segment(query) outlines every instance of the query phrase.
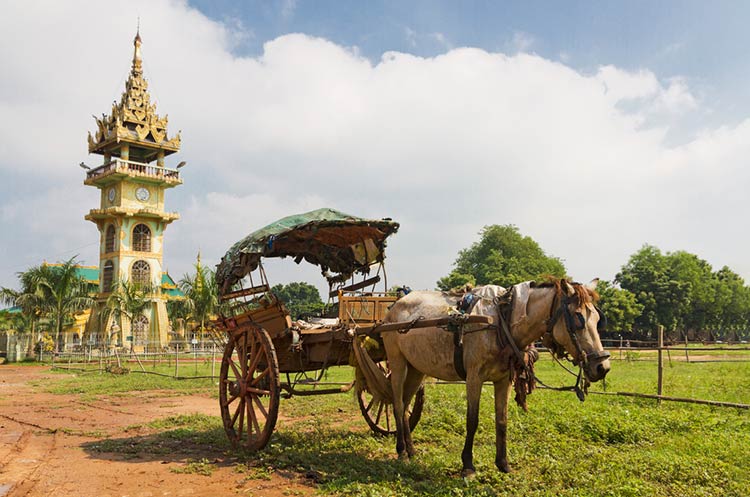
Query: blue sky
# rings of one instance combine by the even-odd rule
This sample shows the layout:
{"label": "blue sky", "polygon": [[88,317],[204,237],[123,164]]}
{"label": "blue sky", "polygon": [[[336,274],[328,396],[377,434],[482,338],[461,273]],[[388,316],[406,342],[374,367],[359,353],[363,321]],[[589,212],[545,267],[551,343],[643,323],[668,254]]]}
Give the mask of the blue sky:
{"label": "blue sky", "polygon": [[650,69],[662,78],[685,77],[692,89],[711,102],[711,115],[701,117],[711,124],[720,120],[744,118],[750,109],[750,59],[746,56],[750,38],[747,22],[750,17],[750,3],[741,1],[650,1],[636,0],[624,2],[556,1],[503,2],[487,1],[387,1],[383,2],[289,1],[270,2],[218,0],[194,0],[189,3],[214,20],[231,23],[238,21],[252,33],[235,47],[237,54],[254,55],[261,53],[263,42],[292,31],[325,38],[345,46],[356,47],[368,58],[377,61],[384,52],[392,50],[430,57],[456,47],[479,47],[492,52],[531,51],[551,60],[559,60],[582,71],[593,72],[601,65],[611,64],[627,70]]}
{"label": "blue sky", "polygon": [[[166,231],[164,265],[177,280],[189,269],[199,249],[207,264],[215,264],[231,244],[249,232],[283,216],[327,206],[364,217],[392,217],[402,224],[389,246],[389,281],[429,289],[449,271],[458,251],[473,242],[485,224],[515,224],[551,254],[563,259],[572,278],[610,278],[646,242],[667,251],[686,250],[708,260],[717,270],[725,264],[749,280],[746,189],[750,181],[750,62],[747,57],[750,2],[395,2],[131,0],[125,13],[121,3],[86,0],[60,2],[0,0],[2,30],[0,96],[0,229],[0,286],[14,286],[16,272],[45,260],[56,261],[77,254],[86,265],[99,263],[97,229],[82,217],[100,201],[96,189],[84,186],[80,161],[99,166],[102,157],[87,155],[86,133],[95,128],[91,115],[106,112],[122,91],[130,67],[136,23],[139,15],[145,73],[158,113],[168,114],[171,131],[182,130],[183,148],[170,161],[186,160],[183,185],[167,192],[167,209],[182,214]],[[274,282],[321,279],[314,269],[280,263]]]}

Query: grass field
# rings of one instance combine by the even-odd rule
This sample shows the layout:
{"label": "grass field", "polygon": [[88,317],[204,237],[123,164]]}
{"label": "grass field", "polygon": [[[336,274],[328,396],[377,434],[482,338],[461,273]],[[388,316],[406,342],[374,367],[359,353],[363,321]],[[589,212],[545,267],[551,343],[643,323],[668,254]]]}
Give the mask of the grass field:
{"label": "grass field", "polygon": [[[283,416],[267,449],[255,455],[230,450],[218,416],[180,416],[150,423],[156,434],[148,439],[154,450],[163,450],[164,442],[217,445],[237,459],[237,471],[259,478],[278,470],[314,476],[323,494],[363,495],[428,495],[629,496],[750,496],[750,410],[673,403],[611,396],[591,395],[581,404],[572,393],[537,389],[529,399],[529,413],[512,404],[509,415],[509,457],[514,473],[500,474],[494,467],[494,418],[491,385],[484,388],[475,452],[478,477],[468,481],[460,479],[460,452],[463,444],[465,399],[462,385],[438,385],[431,383],[426,386],[426,403],[422,420],[413,434],[418,454],[411,462],[396,461],[394,439],[373,436],[367,429],[352,394],[283,399],[280,411]],[[664,365],[665,395],[750,404],[750,363],[674,363]],[[89,374],[73,376],[63,372],[56,381],[45,386],[49,391],[94,396],[129,390],[168,389],[177,393],[194,392],[215,394],[215,380],[182,380],[139,374],[120,376]],[[656,393],[656,366],[654,362],[617,360],[607,381],[607,391]],[[543,355],[536,372],[549,385],[569,384],[574,380]],[[134,449],[128,438],[104,440],[95,443],[96,450],[121,453]],[[327,380],[345,381],[351,378],[352,368],[331,368]],[[211,462],[198,460],[196,472],[210,474]],[[207,365],[199,365],[199,372],[206,373]],[[604,388],[599,383],[592,388],[595,392]]]}

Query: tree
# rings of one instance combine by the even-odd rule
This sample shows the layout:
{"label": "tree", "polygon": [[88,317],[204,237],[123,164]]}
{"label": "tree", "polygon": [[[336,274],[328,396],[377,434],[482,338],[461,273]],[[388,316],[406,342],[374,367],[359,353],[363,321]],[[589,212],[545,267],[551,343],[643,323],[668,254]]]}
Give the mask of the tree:
{"label": "tree", "polygon": [[749,337],[748,328],[750,324],[750,288],[746,286],[743,279],[726,266],[723,266],[715,275],[718,285],[718,295],[717,299],[724,304],[721,314],[720,323],[720,327],[724,330],[734,335],[739,339],[744,339]]}
{"label": "tree", "polygon": [[[121,334],[123,327],[123,317],[127,319],[131,327],[138,316],[142,315],[151,303],[149,297],[152,293],[152,288],[148,285],[142,285],[128,282],[127,280],[116,281],[113,287],[112,291],[105,304],[106,309],[105,318],[105,323],[110,316],[116,320],[118,324]],[[131,343],[131,349],[132,349],[135,339]]]}
{"label": "tree", "polygon": [[284,303],[292,318],[296,320],[301,318],[320,314],[325,305],[321,299],[318,289],[314,286],[305,282],[293,282],[286,285],[278,284],[272,287],[271,291]]}
{"label": "tree", "polygon": [[492,225],[484,227],[480,233],[481,239],[466,249],[461,250],[454,264],[454,268],[449,275],[440,279],[437,283],[438,289],[445,290],[468,283],[473,283],[478,285],[495,284],[507,287],[521,281],[534,280],[548,276],[564,277],[566,272],[561,260],[546,254],[532,238],[522,235],[515,225]]}
{"label": "tree", "polygon": [[95,300],[88,294],[88,283],[77,273],[75,256],[58,266],[43,265],[44,273],[38,283],[42,288],[44,299],[43,311],[51,320],[54,326],[56,351],[59,351],[61,334],[66,320],[72,319],[73,314],[93,306]]}
{"label": "tree", "polygon": [[184,333],[187,321],[190,317],[190,306],[187,304],[185,299],[181,299],[177,300],[169,300],[166,304],[167,311],[173,330],[181,335]]}
{"label": "tree", "polygon": [[24,272],[18,273],[18,277],[21,284],[21,289],[17,290],[4,287],[0,288],[0,300],[3,304],[20,307],[22,320],[14,319],[14,326],[28,332],[30,336],[27,340],[27,357],[32,355],[36,335],[42,315],[42,309],[44,296],[40,286],[38,283],[43,273],[42,266],[35,266]]}
{"label": "tree", "polygon": [[662,325],[669,331],[723,333],[729,330],[740,332],[747,326],[750,315],[750,291],[739,276],[726,267],[714,273],[710,264],[697,256],[684,251],[678,251],[664,254],[655,246],[645,245],[632,256],[616,277],[622,288],[634,293],[638,302],[644,307],[643,313],[636,319],[635,326],[644,331],[654,331],[658,325]]}
{"label": "tree", "polygon": [[202,265],[200,259],[199,255],[195,265],[195,275],[185,274],[178,284],[185,295],[184,308],[184,314],[199,324],[199,338],[202,344],[204,336],[206,323],[216,315],[219,311],[221,306],[218,294],[218,288],[215,279],[215,272]]}
{"label": "tree", "polygon": [[607,319],[607,332],[628,333],[632,331],[636,318],[640,316],[645,307],[637,301],[635,294],[627,290],[622,289],[605,280],[600,280],[597,286],[597,291],[600,296],[600,300],[599,305]]}
{"label": "tree", "polygon": [[645,244],[639,251],[632,255],[616,276],[616,280],[622,288],[635,294],[638,303],[644,306],[643,312],[635,321],[636,328],[642,331],[654,331],[659,324],[663,325],[668,330],[675,330],[681,325],[689,305],[687,284],[672,278],[669,259],[656,247]]}
{"label": "tree", "polygon": [[3,298],[18,305],[29,315],[35,315],[39,317],[47,317],[53,326],[55,347],[59,351],[61,334],[66,322],[70,321],[75,313],[92,306],[94,301],[89,295],[87,282],[77,274],[76,255],[70,259],[58,265],[43,264],[18,274],[22,284],[22,289],[18,292],[3,290]]}

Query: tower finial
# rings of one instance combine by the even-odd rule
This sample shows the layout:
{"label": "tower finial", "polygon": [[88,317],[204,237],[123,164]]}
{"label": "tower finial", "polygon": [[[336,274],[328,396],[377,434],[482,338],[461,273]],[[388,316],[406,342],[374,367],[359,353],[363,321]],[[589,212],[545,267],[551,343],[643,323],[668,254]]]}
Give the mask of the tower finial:
{"label": "tower finial", "polygon": [[139,31],[140,23],[140,18],[138,17],[137,29],[137,33],[134,39],[134,53],[132,67],[132,72],[138,75],[142,74],[142,60],[140,47],[142,43]]}

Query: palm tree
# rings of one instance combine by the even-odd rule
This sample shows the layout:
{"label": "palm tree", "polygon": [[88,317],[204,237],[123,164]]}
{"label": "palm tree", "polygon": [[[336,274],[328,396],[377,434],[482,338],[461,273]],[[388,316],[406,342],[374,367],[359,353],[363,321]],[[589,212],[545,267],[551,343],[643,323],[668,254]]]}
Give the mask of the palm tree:
{"label": "palm tree", "polygon": [[178,300],[171,300],[167,301],[166,306],[169,319],[173,329],[176,333],[183,334],[186,327],[187,320],[190,318],[190,310],[191,306],[188,305],[186,299],[180,299]]}
{"label": "palm tree", "polygon": [[35,277],[37,286],[41,294],[41,312],[52,320],[55,332],[55,343],[56,351],[59,351],[60,337],[65,324],[75,313],[94,306],[94,300],[89,294],[88,284],[77,272],[76,255],[70,259],[58,265],[51,265],[43,264]]}
{"label": "palm tree", "polygon": [[35,337],[40,321],[43,317],[46,308],[44,287],[40,283],[47,275],[46,265],[30,267],[27,271],[17,273],[22,287],[19,291],[4,287],[0,288],[0,300],[3,304],[20,307],[22,319],[20,323],[16,321],[23,328],[28,329],[30,336],[27,349],[27,356],[32,356]]}
{"label": "palm tree", "polygon": [[179,283],[179,287],[186,296],[184,305],[190,317],[199,324],[199,333],[201,345],[203,343],[206,323],[219,311],[221,306],[215,280],[215,272],[201,264],[199,253],[195,268],[195,275],[185,274]]}
{"label": "palm tree", "polygon": [[[136,318],[144,313],[151,303],[149,296],[153,293],[150,286],[130,283],[126,279],[115,283],[112,291],[106,302],[105,318],[103,322],[107,321],[109,316],[113,317],[117,322],[122,331],[123,317],[132,325]],[[131,349],[135,343],[131,342]]]}

